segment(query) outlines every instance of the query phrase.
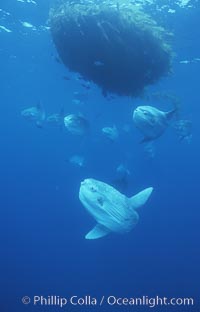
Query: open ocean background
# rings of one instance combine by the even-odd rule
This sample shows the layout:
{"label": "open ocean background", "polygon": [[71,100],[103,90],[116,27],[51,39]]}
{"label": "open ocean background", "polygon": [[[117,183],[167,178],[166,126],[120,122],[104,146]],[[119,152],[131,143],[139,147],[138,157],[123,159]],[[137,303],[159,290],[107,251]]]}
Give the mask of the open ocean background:
{"label": "open ocean background", "polygon": [[[173,63],[173,74],[149,88],[149,92],[171,92],[180,99],[181,117],[192,121],[192,139],[190,143],[179,141],[172,126],[155,143],[155,158],[148,158],[140,141],[141,135],[132,123],[132,111],[138,105],[153,105],[166,111],[172,109],[171,102],[163,100],[148,101],[142,98],[132,99],[117,97],[110,101],[103,97],[99,88],[93,85],[84,104],[79,107],[73,103],[73,92],[86,92],[73,73],[69,73],[64,66],[55,61],[57,54],[48,29],[40,27],[46,25],[50,4],[48,0],[36,0],[37,4],[12,0],[0,1],[0,24],[13,32],[8,32],[0,27],[0,82],[1,110],[0,114],[1,160],[1,202],[1,295],[0,312],[47,311],[114,311],[149,311],[149,307],[69,307],[61,309],[57,307],[35,307],[31,304],[26,306],[21,303],[21,298],[26,295],[31,297],[35,295],[80,296],[90,295],[99,298],[103,295],[113,295],[123,297],[149,296],[172,297],[194,297],[196,307],[155,307],[154,311],[200,311],[199,299],[200,293],[200,251],[199,247],[200,231],[200,164],[200,79],[200,61],[192,61],[200,56],[200,4],[196,1],[188,3],[194,7],[180,7],[171,0],[172,7],[176,9],[175,13],[167,13],[163,10],[154,14],[160,23],[174,32],[173,48],[176,53]],[[78,198],[80,183],[83,179],[92,177],[111,184],[119,163],[125,163],[131,173],[130,182],[125,192],[128,197],[151,185],[155,189],[147,204],[139,210],[140,222],[132,232],[126,235],[111,235],[102,239],[90,241],[84,239],[85,234],[94,226],[95,222],[88,214]],[[48,114],[57,113],[63,105],[67,114],[81,111],[91,124],[91,132],[87,139],[81,139],[57,128],[45,127],[41,129],[23,119],[20,112],[24,109],[36,105],[40,100]],[[101,127],[114,124],[121,130],[124,124],[131,125],[131,131],[127,133],[121,131],[118,142],[111,144],[101,135]],[[81,154],[85,159],[86,165],[82,168],[75,167],[67,160],[74,154]],[[36,30],[22,26],[25,21],[35,26]],[[70,76],[71,80],[65,80],[62,76]]]}

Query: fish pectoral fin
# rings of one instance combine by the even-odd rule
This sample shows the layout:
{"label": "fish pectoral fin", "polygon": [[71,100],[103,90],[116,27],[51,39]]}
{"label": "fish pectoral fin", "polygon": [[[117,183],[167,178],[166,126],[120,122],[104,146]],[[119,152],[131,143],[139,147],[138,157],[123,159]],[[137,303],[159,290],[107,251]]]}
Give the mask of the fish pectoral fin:
{"label": "fish pectoral fin", "polygon": [[97,239],[105,236],[110,233],[110,230],[108,229],[104,226],[100,224],[97,224],[90,232],[89,231],[85,237],[87,239]]}
{"label": "fish pectoral fin", "polygon": [[147,188],[137,194],[129,199],[129,205],[135,209],[136,209],[144,205],[150,196],[153,190],[153,189],[154,188],[151,187]]}

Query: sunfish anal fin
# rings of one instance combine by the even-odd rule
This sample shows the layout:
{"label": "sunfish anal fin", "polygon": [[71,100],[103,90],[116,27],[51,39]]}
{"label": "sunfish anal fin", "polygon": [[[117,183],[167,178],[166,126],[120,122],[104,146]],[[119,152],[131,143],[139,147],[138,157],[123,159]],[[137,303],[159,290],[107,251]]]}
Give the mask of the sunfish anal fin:
{"label": "sunfish anal fin", "polygon": [[89,231],[85,237],[87,239],[97,239],[105,236],[110,233],[110,230],[108,229],[104,226],[100,224],[97,224],[90,232]]}
{"label": "sunfish anal fin", "polygon": [[43,125],[41,121],[37,121],[36,124],[37,127],[41,129],[43,128]]}

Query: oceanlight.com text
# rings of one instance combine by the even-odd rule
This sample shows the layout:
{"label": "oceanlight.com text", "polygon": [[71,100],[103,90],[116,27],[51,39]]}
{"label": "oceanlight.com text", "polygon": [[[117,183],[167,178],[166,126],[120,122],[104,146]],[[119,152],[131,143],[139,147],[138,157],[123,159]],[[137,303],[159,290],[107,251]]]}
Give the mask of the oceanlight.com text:
{"label": "oceanlight.com text", "polygon": [[150,308],[154,308],[162,306],[194,306],[195,304],[193,298],[172,298],[156,296],[154,297],[145,296],[137,297],[119,297],[112,295],[108,296],[104,296],[98,297],[87,295],[81,297],[76,295],[63,297],[54,295],[46,296],[38,295],[31,297],[25,295],[22,299],[22,303],[26,305],[41,306],[53,306],[63,308],[66,306],[88,306],[86,307],[93,306],[126,306],[130,308],[135,307],[145,306]]}

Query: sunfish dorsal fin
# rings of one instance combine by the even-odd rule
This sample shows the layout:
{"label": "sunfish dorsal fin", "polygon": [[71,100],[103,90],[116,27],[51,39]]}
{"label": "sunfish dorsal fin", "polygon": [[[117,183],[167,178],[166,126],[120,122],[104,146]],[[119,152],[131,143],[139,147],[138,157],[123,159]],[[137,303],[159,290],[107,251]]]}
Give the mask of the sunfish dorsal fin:
{"label": "sunfish dorsal fin", "polygon": [[105,236],[110,233],[110,230],[108,229],[104,226],[100,224],[98,224],[84,237],[87,239],[97,239]]}
{"label": "sunfish dorsal fin", "polygon": [[42,109],[42,104],[41,100],[37,103],[36,107],[38,110],[39,111],[43,110]]}
{"label": "sunfish dorsal fin", "polygon": [[59,116],[64,118],[65,113],[64,108],[64,107],[63,105],[60,109]]}
{"label": "sunfish dorsal fin", "polygon": [[148,187],[150,188],[147,188],[130,198],[129,199],[129,205],[134,209],[136,209],[140,207],[145,204],[148,199],[150,196],[153,190],[153,187]]}
{"label": "sunfish dorsal fin", "polygon": [[167,120],[171,120],[172,118],[175,114],[176,112],[177,114],[177,109],[175,109],[171,111],[165,113]]}
{"label": "sunfish dorsal fin", "polygon": [[40,117],[41,120],[45,120],[46,116],[45,110],[41,101],[39,101],[36,106],[36,108],[38,112],[38,114],[39,112],[41,116]]}

